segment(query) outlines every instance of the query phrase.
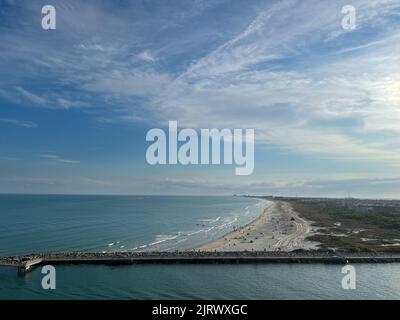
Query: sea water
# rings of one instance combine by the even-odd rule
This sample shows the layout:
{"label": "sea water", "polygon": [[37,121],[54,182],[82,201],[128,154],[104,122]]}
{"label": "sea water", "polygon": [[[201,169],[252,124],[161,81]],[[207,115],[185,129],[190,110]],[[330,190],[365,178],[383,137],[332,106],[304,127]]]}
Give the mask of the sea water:
{"label": "sea water", "polygon": [[189,249],[220,237],[238,226],[243,225],[255,219],[269,202],[255,199],[241,197],[167,196],[96,196],[0,195],[0,256],[47,252],[74,251],[108,252],[117,251],[169,251]]}

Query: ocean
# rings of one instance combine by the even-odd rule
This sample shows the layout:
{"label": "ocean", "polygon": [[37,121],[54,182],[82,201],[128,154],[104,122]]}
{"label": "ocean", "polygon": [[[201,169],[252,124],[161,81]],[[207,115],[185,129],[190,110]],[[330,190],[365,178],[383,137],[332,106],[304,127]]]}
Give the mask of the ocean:
{"label": "ocean", "polygon": [[[113,251],[135,251],[180,250],[192,248],[217,238],[230,231],[235,227],[246,224],[258,216],[269,202],[255,199],[238,197],[140,196],[116,196],[0,195],[0,256],[39,252],[86,251],[106,252]],[[77,266],[56,266],[57,290],[45,291],[41,286],[42,275],[40,268],[36,268],[23,277],[18,277],[14,268],[0,267],[0,299],[326,299],[371,299],[400,298],[400,264],[356,264],[357,285],[356,290],[343,290],[341,286],[342,274],[340,265],[309,264],[249,264],[245,265],[154,265],[108,266],[81,265]]]}
{"label": "ocean", "polygon": [[267,202],[265,201],[239,197],[139,196],[94,196],[0,195],[0,255],[9,255],[26,254],[37,252],[84,251],[98,252],[121,251],[172,251],[192,248],[217,238],[233,230],[234,226],[246,224],[258,216]]}

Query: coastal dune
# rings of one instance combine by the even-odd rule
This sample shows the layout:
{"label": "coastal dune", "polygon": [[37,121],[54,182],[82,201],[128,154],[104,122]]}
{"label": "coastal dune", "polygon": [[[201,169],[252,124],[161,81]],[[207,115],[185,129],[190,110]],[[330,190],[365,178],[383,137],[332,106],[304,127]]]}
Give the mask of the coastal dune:
{"label": "coastal dune", "polygon": [[305,239],[314,232],[311,226],[312,222],[300,217],[288,202],[280,201],[275,201],[267,207],[259,217],[250,223],[233,231],[217,240],[211,242],[196,248],[196,250],[205,251],[290,251],[298,249],[303,249],[308,250],[317,248],[318,243],[309,241]]}

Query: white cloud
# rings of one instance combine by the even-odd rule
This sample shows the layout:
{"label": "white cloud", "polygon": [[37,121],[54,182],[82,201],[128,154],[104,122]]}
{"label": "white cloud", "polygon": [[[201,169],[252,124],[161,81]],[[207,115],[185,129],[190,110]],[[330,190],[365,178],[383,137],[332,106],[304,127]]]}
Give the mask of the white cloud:
{"label": "white cloud", "polygon": [[4,118],[0,118],[0,122],[13,125],[22,127],[27,128],[35,128],[39,126],[35,123],[31,121],[20,120],[16,119]]}
{"label": "white cloud", "polygon": [[51,154],[44,154],[40,156],[42,159],[46,159],[51,161],[64,163],[71,164],[76,164],[80,163],[80,161],[67,159],[61,157],[57,155]]}
{"label": "white cloud", "polygon": [[260,179],[252,179],[247,181],[237,180],[206,179],[200,178],[169,178],[169,177],[153,179],[150,183],[172,190],[183,190],[190,193],[205,192],[209,194],[253,194],[266,195],[270,194],[292,196],[315,196],[346,197],[350,196],[376,198],[377,195],[394,198],[399,198],[400,177],[392,177],[374,178],[376,177],[360,178],[352,177],[346,178],[328,179],[296,179],[282,180]]}
{"label": "white cloud", "polygon": [[[245,30],[193,64],[155,99],[156,110],[166,119],[178,119],[181,126],[196,127],[256,128],[256,139],[259,144],[273,144],[296,152],[329,156],[333,158],[366,159],[397,163],[400,159],[397,150],[387,146],[400,145],[398,121],[400,117],[400,79],[397,71],[391,66],[400,65],[400,56],[395,53],[399,38],[399,29],[388,30],[382,40],[366,42],[353,50],[346,51],[341,49],[333,54],[311,52],[307,55],[307,46],[318,45],[334,30],[340,28],[340,15],[333,14],[338,4],[317,3],[313,4],[295,1],[282,1],[260,13]],[[381,22],[394,8],[399,9],[399,3],[374,1],[354,3],[359,11],[372,10],[370,15],[361,14],[364,23],[359,27],[369,27],[367,21],[374,25],[378,16]],[[299,51],[308,68],[302,68],[295,64],[293,70],[284,64],[268,64],[270,59],[299,57]],[[380,135],[383,131],[393,134],[384,136]],[[260,67],[260,63],[267,63],[267,67]]]}
{"label": "white cloud", "polygon": [[46,99],[42,97],[28,91],[21,87],[18,86],[14,88],[20,93],[22,97],[32,103],[39,105],[44,105],[47,103]]}
{"label": "white cloud", "polygon": [[85,107],[89,106],[88,103],[80,101],[75,101],[67,99],[61,97],[57,97],[55,100],[59,106],[63,107],[64,109],[77,108]]}
{"label": "white cloud", "polygon": [[153,54],[146,50],[147,51],[140,52],[142,53],[137,54],[137,57],[141,60],[148,62],[155,62],[156,60],[156,59],[153,55]]}
{"label": "white cloud", "polygon": [[110,74],[105,74],[101,77],[96,78],[83,85],[83,89],[91,91],[111,93],[114,94],[121,94],[131,96],[144,96],[157,94],[159,90],[170,82],[169,76],[153,72],[134,71],[134,72],[119,71],[115,70]]}

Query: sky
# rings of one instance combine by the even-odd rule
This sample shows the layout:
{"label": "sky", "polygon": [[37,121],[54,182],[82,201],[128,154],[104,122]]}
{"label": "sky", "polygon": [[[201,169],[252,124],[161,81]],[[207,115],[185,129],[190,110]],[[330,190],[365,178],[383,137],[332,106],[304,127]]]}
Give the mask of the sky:
{"label": "sky", "polygon": [[[296,1],[216,0],[102,1],[48,0],[44,1],[0,0],[0,193],[135,194],[232,194],[236,193],[313,196],[400,198],[400,0]],[[152,128],[166,128],[169,120],[177,120],[179,128],[253,128],[255,132],[255,169],[251,176],[236,176],[233,165],[149,165],[146,161],[146,133]],[[49,4],[56,8],[56,30],[43,30],[41,8]],[[352,5],[356,10],[356,28],[348,31],[342,27],[343,5]]]}

